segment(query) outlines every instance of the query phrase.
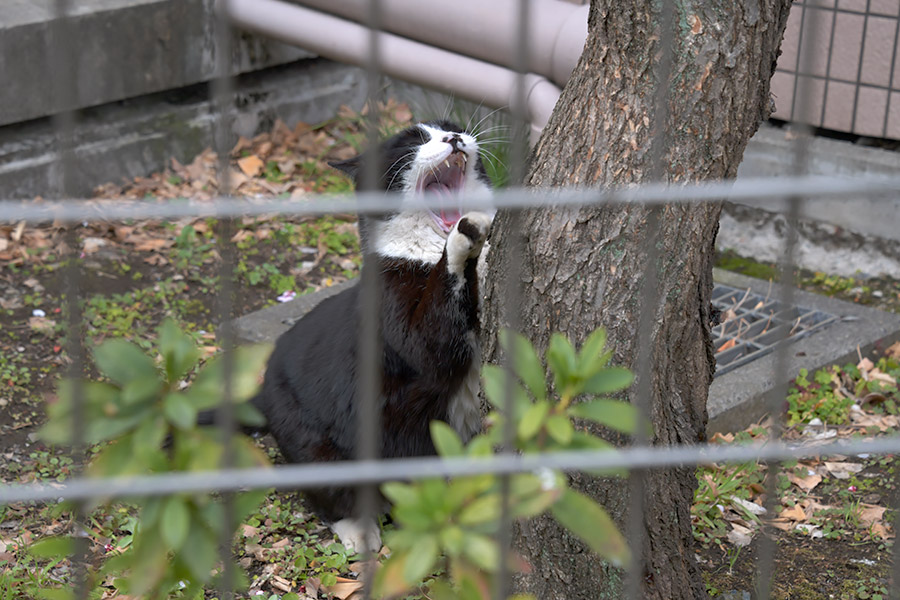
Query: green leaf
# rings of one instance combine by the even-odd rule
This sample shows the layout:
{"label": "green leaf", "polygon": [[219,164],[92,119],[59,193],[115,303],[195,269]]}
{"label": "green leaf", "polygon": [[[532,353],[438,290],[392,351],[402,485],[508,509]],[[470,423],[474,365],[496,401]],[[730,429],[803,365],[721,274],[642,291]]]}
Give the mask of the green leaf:
{"label": "green leaf", "polygon": [[400,595],[411,587],[404,576],[405,570],[405,564],[410,556],[410,552],[395,552],[382,565],[376,572],[373,587],[375,597],[394,597]]}
{"label": "green leaf", "polygon": [[107,477],[136,474],[144,471],[144,465],[134,453],[132,436],[130,434],[119,438],[108,445],[95,455],[88,467],[87,471],[90,476]]}
{"label": "green leaf", "polygon": [[513,369],[534,397],[538,400],[545,400],[547,395],[544,368],[533,346],[529,340],[519,333],[509,329],[502,329],[500,336],[500,343],[507,355],[511,358]]}
{"label": "green leaf", "polygon": [[634,405],[625,402],[609,399],[596,399],[591,401],[573,405],[568,409],[568,413],[573,416],[586,419],[627,434],[632,434],[636,431],[640,413]]}
{"label": "green leaf", "polygon": [[195,364],[201,355],[192,339],[180,329],[174,319],[166,318],[158,329],[158,342],[159,350],[163,358],[163,364],[167,379],[170,384],[177,383]]}
{"label": "green leaf", "polygon": [[151,452],[159,449],[165,440],[167,431],[166,422],[160,415],[155,418],[143,420],[137,428],[134,433],[132,441],[132,446],[135,453],[142,456],[146,456]]}
{"label": "green leaf", "polygon": [[549,434],[555,441],[564,446],[569,444],[573,438],[574,429],[568,417],[564,415],[554,414],[549,417],[546,422],[546,427]]}
{"label": "green leaf", "polygon": [[411,553],[406,560],[403,570],[404,579],[411,584],[419,583],[423,578],[431,572],[438,557],[439,551],[437,540],[434,535],[426,535],[419,538],[414,552]]}
{"label": "green leaf", "polygon": [[[233,401],[237,403],[242,402],[252,397],[256,392],[259,386],[259,376],[272,349],[271,344],[259,344],[236,348],[231,359],[231,389]],[[187,389],[198,395],[198,399],[204,399],[214,396],[220,401],[224,398],[225,384],[224,355],[219,354],[212,359],[200,370],[191,387]],[[208,406],[199,406],[196,408],[208,408]]]}
{"label": "green leaf", "polygon": [[633,374],[627,369],[623,367],[610,367],[601,371],[586,381],[583,387],[584,392],[594,394],[604,394],[622,390],[630,386],[634,378]]}
{"label": "green leaf", "polygon": [[420,495],[417,490],[413,485],[399,482],[388,482],[381,485],[381,492],[395,505],[419,504],[420,500]]}
{"label": "green leaf", "polygon": [[[567,449],[572,450],[602,450],[611,451],[616,448],[610,443],[603,439],[588,433],[576,430],[570,443]],[[627,469],[615,467],[604,469],[591,469],[585,471],[598,476],[607,476],[624,477],[628,475]]]}
{"label": "green leaf", "polygon": [[577,375],[577,361],[575,351],[569,340],[564,336],[557,332],[551,336],[546,355],[547,361],[550,368],[553,373],[557,391],[561,393],[566,387],[567,382]]}
{"label": "green leaf", "polygon": [[458,522],[463,525],[476,525],[494,521],[499,519],[501,503],[499,494],[487,494],[479,497],[475,499],[462,509],[458,516]]}
{"label": "green leaf", "polygon": [[610,355],[603,353],[607,338],[607,334],[605,329],[601,327],[594,330],[583,343],[579,352],[578,357],[579,372],[583,375],[590,376],[605,365]]}
{"label": "green leaf", "polygon": [[550,406],[548,402],[538,402],[531,406],[524,414],[518,425],[518,436],[523,442],[532,439],[540,430],[549,411]]}
{"label": "green leaf", "polygon": [[121,390],[110,383],[81,380],[61,379],[57,385],[58,401],[47,405],[48,422],[41,428],[38,435],[44,441],[61,445],[73,443],[72,435],[74,392],[78,387],[82,395],[84,416],[87,423],[84,442],[92,444],[106,439],[102,434],[105,426],[91,427],[96,423],[105,421],[119,413]]}
{"label": "green leaf", "polygon": [[535,494],[529,496],[516,499],[511,508],[511,516],[514,518],[531,518],[541,514],[556,502],[562,493],[560,489],[552,489],[547,491],[541,491]]}
{"label": "green leaf", "polygon": [[630,551],[624,539],[605,510],[589,498],[568,488],[551,508],[552,515],[559,523],[584,542],[596,553],[618,567],[626,567],[630,562]]}
{"label": "green leaf", "polygon": [[136,406],[150,402],[156,402],[165,386],[156,373],[152,376],[148,377],[146,376],[132,379],[122,386],[121,399],[122,406]]}
{"label": "green leaf", "polygon": [[456,431],[451,428],[448,424],[442,421],[435,420],[431,422],[430,426],[431,436],[438,454],[445,457],[460,456],[464,455],[464,450],[462,442]]}
{"label": "green leaf", "polygon": [[517,380],[509,374],[507,370],[497,365],[484,365],[482,372],[485,395],[489,403],[501,413],[505,413],[508,392],[512,394],[514,417],[517,418],[532,406],[532,401]]}
{"label": "green leaf", "polygon": [[255,406],[248,401],[237,404],[234,408],[234,415],[237,422],[243,425],[251,427],[260,427],[266,425],[266,418]]}
{"label": "green leaf", "polygon": [[466,455],[472,457],[487,457],[493,455],[493,449],[490,440],[487,436],[479,435],[472,439],[466,447]]}
{"label": "green leaf", "polygon": [[460,597],[456,590],[447,582],[440,580],[435,580],[429,587],[427,597],[433,600],[460,600]]}
{"label": "green leaf", "polygon": [[116,383],[123,386],[134,379],[147,379],[159,377],[154,361],[137,346],[122,339],[112,339],[102,343],[94,352],[94,360],[99,371]]}
{"label": "green leaf", "polygon": [[419,531],[432,531],[434,527],[435,523],[434,515],[418,504],[395,505],[392,511],[392,514],[396,522],[403,524],[408,529]]}
{"label": "green leaf", "polygon": [[484,571],[495,572],[499,564],[499,553],[498,548],[494,540],[486,536],[472,533],[467,533],[463,545],[463,554],[474,564]]}
{"label": "green leaf", "polygon": [[31,591],[36,597],[46,600],[75,600],[75,590],[70,588],[60,588],[38,587],[34,586]]}
{"label": "green leaf", "polygon": [[41,539],[29,545],[27,549],[28,553],[37,558],[54,559],[60,559],[71,555],[75,552],[76,543],[74,538],[60,536]]}
{"label": "green leaf", "polygon": [[190,510],[183,498],[176,496],[171,496],[166,500],[161,517],[161,535],[163,540],[170,551],[177,551],[181,548],[185,541],[190,528]]}
{"label": "green leaf", "polygon": [[462,529],[455,525],[451,525],[442,529],[439,534],[440,543],[445,553],[452,557],[458,556],[462,552],[462,548],[464,540],[464,534]]}
{"label": "green leaf", "polygon": [[196,521],[194,521],[181,549],[177,554],[177,557],[189,571],[194,581],[202,583],[208,581],[211,575],[211,570],[218,558],[217,539],[216,533],[205,528]]}
{"label": "green leaf", "polygon": [[171,393],[166,395],[163,401],[163,411],[166,418],[172,425],[181,429],[186,430],[192,429],[196,425],[197,412],[193,405],[181,393]]}

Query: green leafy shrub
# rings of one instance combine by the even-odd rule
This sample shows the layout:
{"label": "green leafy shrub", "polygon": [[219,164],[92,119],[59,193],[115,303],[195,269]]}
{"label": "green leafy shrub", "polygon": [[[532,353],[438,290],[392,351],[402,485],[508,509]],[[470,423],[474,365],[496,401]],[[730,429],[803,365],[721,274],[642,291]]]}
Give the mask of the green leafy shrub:
{"label": "green leafy shrub", "polygon": [[[492,364],[484,367],[483,374],[486,397],[495,410],[489,416],[489,430],[464,445],[453,429],[439,421],[430,426],[436,449],[441,457],[489,457],[502,441],[506,419],[513,420],[515,450],[524,453],[586,449],[610,449],[612,445],[580,428],[577,419],[585,419],[630,435],[639,425],[639,415],[631,404],[597,396],[620,391],[632,383],[632,375],[626,368],[606,367],[612,353],[605,350],[606,332],[600,329],[591,334],[578,352],[563,335],[553,334],[546,355],[556,394],[550,394],[544,367],[530,342],[518,333],[503,331],[500,343],[511,360],[512,373]],[[495,578],[505,554],[496,542],[503,501],[501,477],[487,474],[449,479],[438,478],[409,483],[386,483],[381,490],[393,503],[392,513],[397,530],[386,533],[386,543],[393,553],[376,575],[375,590],[386,597],[402,594],[439,569],[449,574],[450,581],[440,580],[430,583],[427,598],[475,600],[491,597]],[[631,559],[626,542],[605,510],[588,497],[569,487],[565,474],[551,469],[510,476],[508,514],[513,518],[531,518],[547,511],[588,547],[617,566],[627,565]],[[512,404],[511,415],[503,411],[508,396]]]}
{"label": "green leafy shrub", "polygon": [[[59,401],[48,408],[49,421],[41,431],[42,440],[54,444],[73,444],[74,395],[81,394],[85,444],[102,444],[86,469],[86,476],[107,477],[172,472],[207,471],[221,467],[225,448],[218,431],[196,427],[198,411],[215,408],[225,395],[225,374],[222,356],[216,357],[197,371],[190,386],[183,387],[183,379],[195,371],[201,354],[192,340],[171,319],[160,325],[156,350],[149,356],[136,345],[118,338],[103,343],[94,351],[94,362],[105,381],[63,380],[59,386]],[[131,499],[138,513],[128,545],[98,568],[87,573],[91,587],[110,576],[118,576],[114,583],[123,594],[151,598],[165,598],[175,589],[184,597],[196,597],[212,579],[222,540],[229,537],[239,522],[261,502],[264,490],[234,495],[231,522],[226,522],[223,504],[214,501],[210,494],[194,493]],[[236,419],[243,424],[259,424],[263,417],[246,401],[256,392],[258,375],[270,351],[265,345],[235,349],[232,359],[231,391]],[[268,460],[249,439],[237,435],[232,441],[234,467],[267,466]],[[57,560],[73,552],[77,542],[74,538],[58,537],[38,541],[30,550],[33,556]],[[57,598],[73,597],[70,589],[35,590],[34,595]]]}

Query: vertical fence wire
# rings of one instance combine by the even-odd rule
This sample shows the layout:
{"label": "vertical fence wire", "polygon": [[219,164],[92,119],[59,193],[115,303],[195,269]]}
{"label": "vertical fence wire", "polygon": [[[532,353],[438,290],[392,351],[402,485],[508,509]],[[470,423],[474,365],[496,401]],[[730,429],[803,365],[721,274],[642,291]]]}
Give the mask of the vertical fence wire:
{"label": "vertical fence wire", "polygon": [[[511,131],[509,161],[509,184],[521,189],[525,182],[529,142],[530,122],[527,107],[526,75],[529,69],[529,31],[531,27],[531,4],[529,0],[519,0],[515,17],[517,29],[513,68],[516,74],[511,109]],[[523,255],[525,250],[521,224],[522,211],[514,208],[506,214],[510,226],[506,229],[510,235],[502,242],[509,245],[507,269],[503,298],[492,297],[491,301],[505,303],[505,309],[494,314],[503,314],[506,320],[505,326],[516,332],[521,328]],[[501,511],[499,517],[497,536],[497,544],[500,557],[495,589],[492,593],[497,600],[505,600],[511,591],[510,555],[513,538],[513,527],[510,504],[511,492],[511,475],[503,474],[500,478]],[[504,358],[503,363],[507,380],[503,402],[505,416],[501,453],[515,453],[515,437],[513,384],[514,356],[510,351]],[[481,279],[488,280],[482,275]]]}
{"label": "vertical fence wire", "polygon": [[[364,256],[361,277],[360,312],[361,328],[359,334],[361,370],[356,393],[359,401],[356,426],[358,433],[357,460],[374,460],[381,456],[381,408],[379,404],[383,353],[380,320],[383,282],[374,249],[379,242],[374,237],[376,233],[374,229],[368,232],[372,237],[368,242],[373,250],[363,248]],[[379,103],[382,73],[380,38],[382,23],[382,8],[380,0],[369,0],[366,20],[369,31],[368,46],[369,56],[366,64],[367,100],[367,139],[368,155],[362,163],[361,181],[363,190],[377,190],[381,160],[378,153],[380,116]],[[379,494],[377,484],[358,487],[357,506],[358,518],[364,528],[367,523],[377,519]],[[367,600],[371,595],[372,580],[364,581],[363,595]],[[361,229],[364,223],[360,220]]]}
{"label": "vertical fence wire", "polygon": [[[664,206],[649,206],[646,213],[645,236],[641,245],[645,263],[640,289],[640,301],[637,350],[635,358],[636,379],[632,400],[640,415],[639,424],[632,437],[635,446],[646,446],[650,441],[644,426],[650,419],[654,390],[653,382],[654,326],[657,322],[659,298],[659,262],[661,258],[657,242],[661,229],[661,213],[666,210]],[[659,59],[655,67],[656,88],[654,94],[650,139],[649,166],[649,181],[663,182],[667,179],[666,166],[666,155],[668,148],[667,128],[670,115],[670,86],[674,62],[676,13],[674,0],[662,0],[658,16],[659,35],[658,50]],[[644,573],[646,568],[644,557],[646,540],[645,521],[646,504],[645,499],[649,477],[649,470],[634,470],[629,473],[629,503],[626,526],[626,535],[632,551],[632,564],[625,578],[625,597],[639,599],[643,596]]]}
{"label": "vertical fence wire", "polygon": [[867,42],[867,34],[870,17],[871,0],[866,0],[865,14],[863,18],[862,38],[855,79],[854,94],[852,107],[850,131],[855,133],[857,120],[858,104],[862,81],[862,77],[863,61],[865,54]]}
{"label": "vertical fence wire", "polygon": [[[805,21],[809,26],[806,46],[798,45],[797,60],[797,84],[793,102],[800,107],[800,115],[791,115],[795,120],[794,128],[797,133],[793,148],[792,167],[793,174],[797,176],[808,173],[809,149],[812,117],[810,107],[813,81],[812,70],[822,19],[822,11],[811,9],[810,18]],[[786,220],[784,249],[778,264],[780,289],[779,299],[785,307],[793,306],[795,291],[794,263],[798,236],[797,228],[804,198],[801,194],[787,197],[785,216]],[[786,328],[776,348],[772,377],[774,383],[766,401],[771,421],[769,441],[779,442],[783,434],[784,401],[787,396],[790,355],[789,339],[790,331]],[[765,528],[761,526],[755,585],[754,590],[760,600],[768,600],[771,596],[777,546],[774,539]],[[781,467],[781,461],[768,461],[764,485],[766,498],[764,504],[767,515],[772,515],[779,506],[777,487],[778,473]],[[801,74],[808,74],[801,79]]]}
{"label": "vertical fence wire", "polygon": [[897,66],[898,50],[900,50],[900,10],[895,17],[893,41],[891,53],[890,66],[886,96],[886,103],[882,126],[882,136],[888,139],[889,135],[890,116],[892,100],[894,95],[895,73]]}
{"label": "vertical fence wire", "polygon": [[[826,110],[828,103],[829,87],[831,82],[832,62],[838,11],[832,10],[831,26],[827,51],[823,89],[822,100],[818,122],[819,126],[825,126]],[[798,60],[800,56],[800,49],[798,45]],[[795,75],[799,77],[799,72]],[[857,84],[859,78],[857,76]],[[797,93],[795,88],[795,94]]]}
{"label": "vertical fence wire", "polygon": [[[76,50],[72,28],[70,0],[55,0],[53,7],[53,19],[48,52],[53,91],[56,102],[53,124],[57,141],[56,192],[60,198],[72,197],[75,191],[73,178],[75,169],[74,138],[78,92]],[[65,243],[68,250],[64,275],[65,303],[67,331],[65,350],[70,362],[64,376],[72,380],[71,392],[72,412],[72,450],[74,459],[83,465],[87,460],[85,441],[86,422],[85,411],[86,401],[82,379],[85,369],[84,323],[79,291],[82,284],[82,275],[76,222],[69,222],[66,228]],[[74,547],[71,559],[74,577],[72,586],[74,598],[86,599],[90,591],[87,578],[88,538],[83,525],[87,520],[87,501],[77,501],[72,510]]]}
{"label": "vertical fence wire", "polygon": [[795,59],[793,67],[794,78],[792,87],[791,104],[788,120],[792,122],[796,120],[796,112],[798,96],[798,89],[800,84],[801,74],[801,59],[804,40],[804,36],[807,12],[807,2],[796,2],[792,4],[792,9],[800,8],[800,16],[799,29],[797,39],[797,47]]}
{"label": "vertical fence wire", "polygon": [[[895,536],[891,552],[890,583],[888,587],[890,600],[900,600],[900,540],[896,537],[897,521],[896,515],[900,514],[900,490],[894,489],[888,496],[889,507],[895,516],[894,523],[894,530]],[[900,7],[895,14],[895,19],[893,41],[891,52],[889,79],[885,111],[882,128],[882,135],[888,138],[888,132],[891,103],[895,81],[895,70],[897,66],[898,50],[898,41],[900,41]]]}
{"label": "vertical fence wire", "polygon": [[[218,219],[216,226],[216,246],[220,260],[218,294],[215,301],[217,321],[217,338],[222,350],[223,384],[223,396],[216,415],[216,422],[224,445],[220,468],[227,469],[234,467],[236,426],[234,404],[234,359],[235,335],[233,322],[235,301],[235,275],[236,253],[232,238],[236,230],[234,217]],[[232,30],[227,15],[227,0],[218,0],[214,5],[210,17],[215,43],[215,78],[210,90],[214,109],[213,137],[217,160],[216,176],[218,196],[229,199],[233,193],[230,169],[231,130],[234,87],[231,76],[232,58]],[[235,517],[234,493],[222,493],[221,498],[223,513],[219,543],[219,556],[222,566],[220,591],[225,599],[233,598],[236,584],[236,574],[231,552],[232,538],[231,526]]]}

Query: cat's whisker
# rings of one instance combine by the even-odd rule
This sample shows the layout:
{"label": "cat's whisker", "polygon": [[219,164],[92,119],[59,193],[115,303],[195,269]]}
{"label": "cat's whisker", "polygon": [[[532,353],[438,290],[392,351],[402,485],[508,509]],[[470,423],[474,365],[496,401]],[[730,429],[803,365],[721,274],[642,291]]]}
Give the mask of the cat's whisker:
{"label": "cat's whisker", "polygon": [[[489,112],[478,121],[471,130],[474,131],[476,136],[480,135],[481,132],[479,130],[480,125],[490,118],[495,114],[504,109],[502,108],[497,108]],[[469,130],[468,125],[466,130]]]}

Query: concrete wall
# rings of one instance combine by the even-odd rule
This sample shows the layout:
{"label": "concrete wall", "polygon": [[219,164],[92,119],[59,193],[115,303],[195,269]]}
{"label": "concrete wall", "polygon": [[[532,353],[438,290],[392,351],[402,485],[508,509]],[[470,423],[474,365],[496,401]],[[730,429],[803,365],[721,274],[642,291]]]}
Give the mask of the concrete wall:
{"label": "concrete wall", "polygon": [[[776,105],[776,118],[792,121],[802,121],[818,127],[866,136],[900,139],[900,48],[898,44],[898,27],[900,23],[900,2],[896,0],[805,0],[794,4],[789,18],[777,71],[771,83]],[[804,54],[810,52],[811,60],[806,64],[798,64],[798,50]],[[810,86],[809,92],[799,94],[797,85]]]}
{"label": "concrete wall", "polygon": [[[58,97],[52,93],[53,70],[50,60],[51,39],[54,33],[54,0],[2,0],[0,10],[0,70],[3,82],[0,86],[0,126],[59,113],[62,109],[91,107],[210,80],[216,71],[212,10],[213,0],[80,0],[75,2],[69,24],[72,30],[76,88],[74,96]],[[300,49],[247,34],[235,35],[232,73],[247,72],[311,56]]]}

